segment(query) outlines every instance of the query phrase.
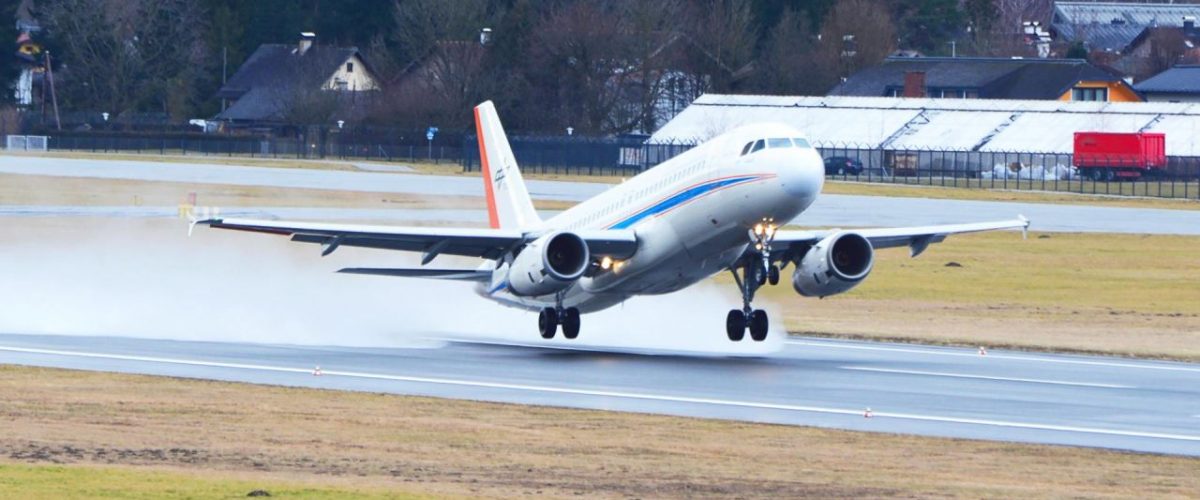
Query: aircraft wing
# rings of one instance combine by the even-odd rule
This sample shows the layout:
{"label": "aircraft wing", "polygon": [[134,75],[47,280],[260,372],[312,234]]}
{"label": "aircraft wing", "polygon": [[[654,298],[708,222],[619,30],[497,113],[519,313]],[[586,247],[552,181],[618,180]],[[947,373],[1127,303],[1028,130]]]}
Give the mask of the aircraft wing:
{"label": "aircraft wing", "polygon": [[[1024,232],[1028,230],[1029,220],[1019,215],[1017,219],[1001,221],[900,228],[879,228],[852,230],[868,239],[875,249],[908,246],[912,257],[919,255],[932,243],[942,242],[948,235],[976,232],[1010,229],[1020,229]],[[820,230],[806,231],[782,230],[777,232],[771,244],[772,251],[781,254],[781,258],[787,258],[815,244],[824,238],[841,230]]]}
{"label": "aircraft wing", "polygon": [[[426,264],[441,254],[497,259],[541,235],[512,229],[384,226],[305,222],[296,222],[227,218],[218,218],[196,221],[197,225],[205,225],[215,228],[258,232],[288,236],[294,241],[324,245],[323,255],[327,255],[341,246],[348,246],[419,252],[424,254],[421,264]],[[638,246],[636,238],[632,230],[592,230],[576,233],[587,242],[590,251],[596,255],[606,255],[621,259],[632,255]]]}

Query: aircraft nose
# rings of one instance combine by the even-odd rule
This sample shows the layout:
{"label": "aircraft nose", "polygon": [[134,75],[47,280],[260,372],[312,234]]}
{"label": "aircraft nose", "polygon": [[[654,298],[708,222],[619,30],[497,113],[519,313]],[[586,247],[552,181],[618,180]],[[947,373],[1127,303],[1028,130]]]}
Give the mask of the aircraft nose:
{"label": "aircraft nose", "polygon": [[791,155],[783,162],[779,171],[779,176],[782,187],[790,195],[801,198],[813,198],[821,191],[824,181],[824,167],[820,157],[814,150],[804,150]]}

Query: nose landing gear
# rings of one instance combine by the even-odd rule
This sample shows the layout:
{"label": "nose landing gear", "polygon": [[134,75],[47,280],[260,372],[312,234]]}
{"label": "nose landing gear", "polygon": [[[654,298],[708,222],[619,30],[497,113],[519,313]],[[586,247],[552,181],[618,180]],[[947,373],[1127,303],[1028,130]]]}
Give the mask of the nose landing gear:
{"label": "nose landing gear", "polygon": [[740,262],[740,276],[738,266],[729,268],[741,292],[743,301],[742,309],[733,309],[727,314],[726,325],[728,338],[732,341],[742,341],[748,328],[751,338],[755,341],[764,341],[768,335],[769,319],[765,310],[751,308],[751,303],[758,288],[766,284],[776,285],[779,281],[780,271],[779,267],[771,262],[770,245],[776,233],[776,227],[771,219],[764,219],[749,232],[754,251],[748,254]]}

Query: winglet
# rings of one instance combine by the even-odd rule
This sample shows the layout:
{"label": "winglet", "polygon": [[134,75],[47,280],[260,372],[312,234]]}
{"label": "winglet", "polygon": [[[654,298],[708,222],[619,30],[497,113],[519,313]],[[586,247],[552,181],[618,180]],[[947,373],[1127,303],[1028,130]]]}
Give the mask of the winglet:
{"label": "winglet", "polygon": [[537,226],[542,222],[535,209],[522,177],[504,130],[492,102],[487,101],[477,106],[474,110],[490,228],[525,229]]}
{"label": "winglet", "polygon": [[1029,219],[1024,216],[1019,214],[1017,219],[1024,223],[1023,224],[1022,229],[1021,227],[1023,239],[1028,239],[1028,230],[1030,223]]}

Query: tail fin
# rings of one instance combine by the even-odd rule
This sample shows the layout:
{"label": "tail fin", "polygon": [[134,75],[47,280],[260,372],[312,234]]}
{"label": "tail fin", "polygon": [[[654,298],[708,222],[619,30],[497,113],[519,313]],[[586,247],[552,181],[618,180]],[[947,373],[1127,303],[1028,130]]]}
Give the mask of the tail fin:
{"label": "tail fin", "polygon": [[492,102],[488,101],[475,107],[475,115],[490,226],[494,228],[506,228],[517,229],[537,226],[541,221],[534,208],[504,131]]}

